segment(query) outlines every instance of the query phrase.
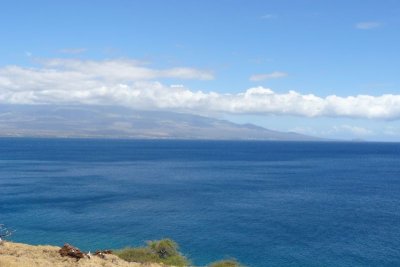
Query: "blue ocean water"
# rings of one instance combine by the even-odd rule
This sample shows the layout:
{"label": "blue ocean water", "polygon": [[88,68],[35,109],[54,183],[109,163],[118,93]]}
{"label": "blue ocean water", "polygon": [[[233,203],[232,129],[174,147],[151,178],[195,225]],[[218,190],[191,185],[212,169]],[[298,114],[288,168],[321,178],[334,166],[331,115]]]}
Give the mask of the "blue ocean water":
{"label": "blue ocean water", "polygon": [[20,242],[61,245],[67,242],[86,250],[142,245],[147,240],[171,237],[179,243],[183,252],[198,266],[225,257],[234,257],[249,266],[400,266],[400,144],[388,143],[233,142],[227,141],[162,141],[2,138],[0,142],[0,222],[16,229],[13,240]]}

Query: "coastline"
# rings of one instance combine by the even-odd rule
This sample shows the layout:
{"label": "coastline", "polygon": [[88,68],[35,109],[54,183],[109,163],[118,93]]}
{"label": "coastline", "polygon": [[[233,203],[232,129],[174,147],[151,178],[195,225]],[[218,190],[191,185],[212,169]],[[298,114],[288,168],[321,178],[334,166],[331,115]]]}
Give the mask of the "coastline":
{"label": "coastline", "polygon": [[75,258],[69,257],[62,257],[59,252],[62,247],[46,245],[32,245],[21,243],[16,243],[7,241],[3,241],[0,245],[0,267],[46,267],[50,266],[55,267],[96,267],[100,266],[105,267],[116,267],[114,266],[123,267],[159,267],[166,266],[155,263],[146,263],[144,264],[124,261],[115,255],[107,254],[104,258],[96,256],[92,256],[91,258],[83,258],[77,261]]}

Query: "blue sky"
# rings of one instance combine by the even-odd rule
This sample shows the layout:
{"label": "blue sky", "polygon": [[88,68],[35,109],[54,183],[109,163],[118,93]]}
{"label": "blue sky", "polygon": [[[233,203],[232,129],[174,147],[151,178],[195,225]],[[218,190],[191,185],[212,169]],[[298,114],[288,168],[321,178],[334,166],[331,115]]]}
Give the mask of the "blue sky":
{"label": "blue sky", "polygon": [[[395,0],[367,1],[324,1],[320,0],[306,1],[241,1],[237,0],[201,1],[156,0],[144,1],[72,1],[5,1],[0,1],[0,55],[0,101],[6,103],[63,102],[66,94],[61,87],[52,93],[48,85],[75,77],[77,82],[70,88],[80,88],[68,102],[114,104],[147,109],[168,109],[219,117],[239,122],[252,122],[272,129],[301,132],[325,137],[356,138],[371,140],[400,140],[400,102],[398,98],[400,86],[400,2]],[[158,100],[149,99],[147,87]],[[363,94],[369,99],[348,99]],[[121,89],[131,100],[121,99]],[[251,88],[255,88],[248,97],[242,95]],[[27,81],[32,78],[30,83],[20,84],[21,79]],[[311,101],[307,95],[312,95],[318,98]],[[289,95],[294,90],[299,96]],[[219,95],[208,95],[211,91]],[[138,94],[144,98],[135,99]],[[112,78],[108,73],[116,73]],[[90,83],[94,86],[85,88]],[[300,102],[298,107],[291,107]]]}

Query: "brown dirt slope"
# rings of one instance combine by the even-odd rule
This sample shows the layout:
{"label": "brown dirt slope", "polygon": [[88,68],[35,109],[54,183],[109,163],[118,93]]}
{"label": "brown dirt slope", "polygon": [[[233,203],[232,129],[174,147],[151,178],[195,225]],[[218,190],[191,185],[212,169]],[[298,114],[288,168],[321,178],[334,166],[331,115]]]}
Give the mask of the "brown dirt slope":
{"label": "brown dirt slope", "polygon": [[64,257],[60,256],[59,251],[60,247],[52,246],[34,246],[25,244],[8,242],[0,243],[0,267],[145,267],[160,267],[163,265],[155,264],[150,264],[130,263],[123,260],[114,255],[105,255],[105,259],[92,255],[91,259],[84,258],[78,261],[75,259],[68,257]]}

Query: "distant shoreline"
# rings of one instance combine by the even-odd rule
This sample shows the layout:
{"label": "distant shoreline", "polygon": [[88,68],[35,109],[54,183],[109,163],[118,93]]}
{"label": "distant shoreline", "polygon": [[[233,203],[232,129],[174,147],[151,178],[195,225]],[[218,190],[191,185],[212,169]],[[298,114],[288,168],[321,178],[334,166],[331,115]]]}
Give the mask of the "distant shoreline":
{"label": "distant shoreline", "polygon": [[57,140],[101,140],[140,141],[189,141],[224,142],[270,142],[293,143],[400,143],[400,141],[371,140],[333,140],[329,139],[315,140],[279,140],[257,139],[219,139],[185,138],[158,138],[128,137],[122,137],[100,136],[38,136],[28,135],[24,136],[18,135],[0,135],[0,139],[37,139],[44,140],[42,139]]}

